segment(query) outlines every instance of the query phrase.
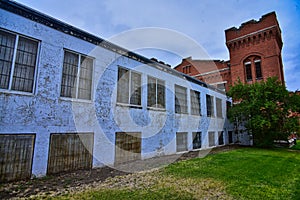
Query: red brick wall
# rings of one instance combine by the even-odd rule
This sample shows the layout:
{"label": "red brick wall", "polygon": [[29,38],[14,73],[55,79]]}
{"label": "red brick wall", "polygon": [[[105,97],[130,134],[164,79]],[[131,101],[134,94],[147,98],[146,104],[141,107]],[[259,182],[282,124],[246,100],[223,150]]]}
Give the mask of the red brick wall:
{"label": "red brick wall", "polygon": [[[260,21],[256,21],[252,20],[243,24],[238,28],[231,28],[225,31],[226,37],[226,44],[228,48],[230,56],[232,83],[234,83],[239,79],[243,82],[247,82],[245,75],[245,69],[244,62],[247,57],[252,56],[259,56],[261,59],[262,76],[265,81],[268,77],[272,77],[274,76],[278,77],[281,82],[284,83],[282,60],[281,59],[281,53],[282,45],[281,32],[276,18],[276,14],[273,12],[262,17]],[[255,69],[254,64],[251,66],[253,79],[249,83],[256,82],[255,75]]]}
{"label": "red brick wall", "polygon": [[[214,84],[220,82],[226,82],[226,92],[229,88],[229,86],[235,83],[239,78],[242,82],[250,84],[262,80],[256,78],[254,59],[259,57],[261,64],[262,79],[265,80],[269,77],[277,76],[284,85],[283,64],[282,66],[281,52],[282,46],[281,31],[274,11],[261,17],[260,21],[251,20],[243,24],[238,28],[235,27],[225,30],[226,41],[226,45],[229,51],[230,61],[208,60],[205,61],[201,60],[194,60],[190,57],[182,60],[182,63],[175,67],[176,70],[194,76],[200,80],[210,84]],[[252,62],[251,68],[252,74],[252,80],[250,81],[246,80],[246,73],[244,63],[249,57]]]}

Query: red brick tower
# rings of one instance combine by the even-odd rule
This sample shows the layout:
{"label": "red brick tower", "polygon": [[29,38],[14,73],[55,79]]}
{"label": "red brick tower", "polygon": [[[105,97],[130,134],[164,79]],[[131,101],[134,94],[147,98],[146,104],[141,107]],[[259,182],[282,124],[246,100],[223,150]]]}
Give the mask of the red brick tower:
{"label": "red brick tower", "polygon": [[252,20],[244,23],[238,28],[235,27],[225,30],[226,40],[226,45],[229,51],[230,58],[231,81],[233,85],[239,78],[242,82],[250,84],[260,80],[265,80],[269,77],[273,77],[275,76],[284,84],[283,66],[282,62],[281,53],[283,42],[282,44],[281,31],[274,11],[261,17],[260,21]]}

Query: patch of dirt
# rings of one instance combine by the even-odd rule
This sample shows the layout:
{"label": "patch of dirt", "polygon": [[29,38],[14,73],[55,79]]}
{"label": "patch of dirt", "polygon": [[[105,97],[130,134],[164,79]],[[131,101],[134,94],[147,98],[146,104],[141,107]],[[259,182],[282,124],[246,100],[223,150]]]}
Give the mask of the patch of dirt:
{"label": "patch of dirt", "polygon": [[[2,183],[0,186],[0,199],[25,198],[34,197],[35,195],[44,196],[54,196],[66,194],[71,192],[80,191],[87,189],[96,187],[103,183],[107,185],[107,180],[111,180],[115,177],[114,181],[117,187],[121,187],[118,182],[122,183],[118,177],[131,177],[128,175],[135,176],[122,168],[126,169],[134,167],[135,172],[149,170],[160,167],[175,161],[177,162],[183,160],[199,157],[203,157],[210,154],[236,149],[242,147],[235,145],[229,145],[227,146],[218,147],[211,150],[192,151],[179,155],[162,156],[141,161],[136,161],[124,164],[117,167],[118,170],[108,167],[96,168],[89,170],[82,170],[43,177],[44,178],[38,178],[7,183]],[[130,178],[126,182],[129,184],[133,184]]]}

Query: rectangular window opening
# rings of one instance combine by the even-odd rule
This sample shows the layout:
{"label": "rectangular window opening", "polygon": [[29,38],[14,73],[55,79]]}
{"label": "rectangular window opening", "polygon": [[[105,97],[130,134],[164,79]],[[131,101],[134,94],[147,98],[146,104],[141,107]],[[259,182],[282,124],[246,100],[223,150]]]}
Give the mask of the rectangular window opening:
{"label": "rectangular window opening", "polygon": [[215,146],[215,132],[208,132],[209,146],[210,147]]}
{"label": "rectangular window opening", "polygon": [[187,132],[177,132],[176,135],[176,148],[177,152],[181,152],[186,151],[188,150],[187,145]]}
{"label": "rectangular window opening", "polygon": [[245,64],[246,78],[247,81],[252,81],[252,74],[251,67],[251,63],[249,64]]}
{"label": "rectangular window opening", "polygon": [[259,79],[257,80],[261,79],[262,79],[262,77],[261,64],[260,60],[256,61],[255,62],[255,67],[256,75],[256,79]]}
{"label": "rectangular window opening", "polygon": [[190,94],[191,108],[191,114],[194,115],[201,115],[201,109],[200,92],[194,90],[190,90]]}
{"label": "rectangular window opening", "polygon": [[207,115],[207,117],[214,117],[214,97],[210,95],[207,94],[206,97]]}
{"label": "rectangular window opening", "polygon": [[219,118],[223,118],[222,105],[222,100],[218,98],[216,98],[216,102],[217,116]]}
{"label": "rectangular window opening", "polygon": [[78,99],[91,100],[92,96],[92,88],[93,66],[93,59],[83,55],[65,50],[64,55],[63,68],[61,86],[61,97],[65,97]]}
{"label": "rectangular window opening", "polygon": [[34,88],[35,78],[35,74],[37,62],[38,46],[38,41],[25,37],[15,34],[0,30],[0,85],[1,89],[11,90],[32,93]]}
{"label": "rectangular window opening", "polygon": [[181,113],[186,114],[188,113],[187,100],[187,89],[184,87],[177,85],[175,85],[175,113]]}
{"label": "rectangular window opening", "polygon": [[193,149],[200,149],[201,147],[201,132],[194,132],[192,133],[193,139]]}
{"label": "rectangular window opening", "polygon": [[164,109],[165,107],[165,85],[164,81],[151,77],[148,76],[148,90],[147,103],[148,107],[156,108],[160,108]]}
{"label": "rectangular window opening", "polygon": [[117,93],[117,102],[127,104],[140,106],[141,104],[141,74],[138,73],[124,68],[119,66],[118,70],[118,74]]}
{"label": "rectangular window opening", "polygon": [[219,131],[218,134],[219,138],[218,136],[218,144],[220,145],[224,145],[224,133],[223,135],[224,132],[223,131]]}

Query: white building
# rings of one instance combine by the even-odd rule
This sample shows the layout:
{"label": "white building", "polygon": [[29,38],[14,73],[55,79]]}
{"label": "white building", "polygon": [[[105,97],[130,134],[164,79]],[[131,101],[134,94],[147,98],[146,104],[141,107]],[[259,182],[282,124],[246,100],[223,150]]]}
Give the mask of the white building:
{"label": "white building", "polygon": [[226,119],[226,107],[228,100],[224,93],[186,75],[181,74],[171,68],[117,46],[97,37],[17,3],[5,0],[0,2],[0,181],[37,176],[71,170],[109,165],[137,159],[145,159],[162,155],[168,155],[198,149],[205,149],[234,142],[235,138]]}

